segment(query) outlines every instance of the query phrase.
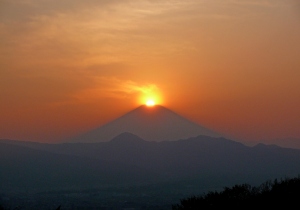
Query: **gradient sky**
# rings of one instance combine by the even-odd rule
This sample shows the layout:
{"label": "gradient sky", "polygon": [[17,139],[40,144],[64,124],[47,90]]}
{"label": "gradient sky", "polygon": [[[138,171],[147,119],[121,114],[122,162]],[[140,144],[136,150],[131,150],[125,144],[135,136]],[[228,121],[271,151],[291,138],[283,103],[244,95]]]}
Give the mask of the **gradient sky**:
{"label": "gradient sky", "polygon": [[135,0],[0,0],[0,138],[4,138],[45,142],[59,142],[69,137],[102,125],[120,116],[144,103],[145,97],[154,96],[158,102],[185,117],[204,126],[243,141],[292,137],[300,140],[300,2],[295,0]]}

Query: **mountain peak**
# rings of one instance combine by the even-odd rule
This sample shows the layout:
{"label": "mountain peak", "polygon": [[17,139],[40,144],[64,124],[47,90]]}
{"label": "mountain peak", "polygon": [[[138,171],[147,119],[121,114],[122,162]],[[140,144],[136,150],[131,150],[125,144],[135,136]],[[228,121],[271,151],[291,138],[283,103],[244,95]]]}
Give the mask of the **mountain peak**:
{"label": "mountain peak", "polygon": [[133,134],[129,132],[124,132],[116,136],[112,139],[111,138],[110,142],[117,143],[127,142],[127,143],[131,142],[129,143],[141,142],[146,141],[136,135]]}
{"label": "mountain peak", "polygon": [[72,142],[98,142],[109,141],[119,134],[130,133],[135,135],[147,141],[169,141],[189,138],[201,135],[216,137],[221,137],[222,135],[189,120],[181,116],[175,112],[163,106],[159,105],[151,106],[142,105],[138,107],[120,117],[100,127],[72,139]]}
{"label": "mountain peak", "polygon": [[138,111],[153,112],[158,111],[167,110],[171,111],[169,109],[161,105],[154,105],[152,106],[142,105],[132,110],[131,112]]}

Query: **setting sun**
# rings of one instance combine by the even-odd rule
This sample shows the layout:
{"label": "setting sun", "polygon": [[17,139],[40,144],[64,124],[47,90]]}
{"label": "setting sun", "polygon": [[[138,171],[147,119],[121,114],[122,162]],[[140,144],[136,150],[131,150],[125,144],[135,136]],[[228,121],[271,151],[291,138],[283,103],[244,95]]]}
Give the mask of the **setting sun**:
{"label": "setting sun", "polygon": [[155,101],[153,100],[147,100],[146,103],[147,106],[154,106],[155,105]]}
{"label": "setting sun", "polygon": [[140,105],[145,105],[149,107],[150,107],[160,104],[158,105],[163,105],[163,99],[161,91],[156,87],[157,88],[147,89],[142,92],[138,98],[137,103]]}

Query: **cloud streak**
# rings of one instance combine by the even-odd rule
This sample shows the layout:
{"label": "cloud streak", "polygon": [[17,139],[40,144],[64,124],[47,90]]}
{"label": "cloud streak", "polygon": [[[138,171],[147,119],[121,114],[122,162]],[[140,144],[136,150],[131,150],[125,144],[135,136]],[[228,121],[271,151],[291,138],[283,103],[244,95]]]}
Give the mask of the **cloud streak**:
{"label": "cloud streak", "polygon": [[109,98],[122,99],[127,98],[132,100],[136,100],[136,95],[146,95],[155,94],[161,91],[156,84],[152,83],[141,84],[131,80],[123,80],[113,77],[96,77],[94,87],[84,89],[76,94],[75,97],[78,99],[82,99],[87,100],[88,98],[91,100],[98,98]]}

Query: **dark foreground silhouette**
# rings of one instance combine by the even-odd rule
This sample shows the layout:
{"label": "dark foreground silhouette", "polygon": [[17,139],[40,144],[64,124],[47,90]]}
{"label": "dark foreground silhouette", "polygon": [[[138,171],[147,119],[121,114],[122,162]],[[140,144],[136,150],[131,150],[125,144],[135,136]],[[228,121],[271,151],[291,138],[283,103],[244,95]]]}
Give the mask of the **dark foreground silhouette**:
{"label": "dark foreground silhouette", "polygon": [[269,209],[273,208],[280,209],[291,209],[294,207],[299,205],[300,195],[300,175],[296,178],[288,178],[279,180],[275,179],[274,181],[268,181],[262,184],[258,187],[253,187],[248,184],[235,185],[231,188],[225,187],[223,191],[219,192],[209,192],[201,196],[194,196],[181,200],[180,203],[172,206],[172,210],[201,209],[223,209],[227,208],[232,209],[249,209],[262,208]]}

